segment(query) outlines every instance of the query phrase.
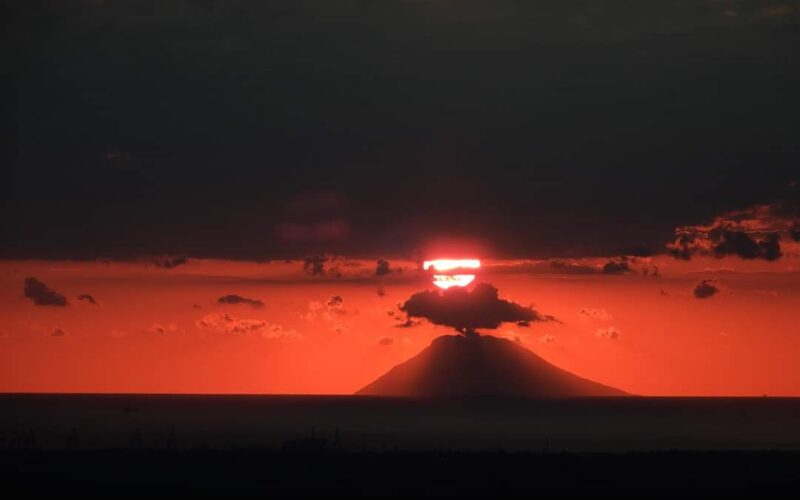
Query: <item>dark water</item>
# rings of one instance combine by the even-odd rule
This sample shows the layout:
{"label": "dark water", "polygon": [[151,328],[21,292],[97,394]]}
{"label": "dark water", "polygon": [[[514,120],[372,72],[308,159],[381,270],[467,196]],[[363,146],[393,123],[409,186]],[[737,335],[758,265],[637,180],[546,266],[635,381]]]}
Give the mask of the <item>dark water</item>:
{"label": "dark water", "polygon": [[352,451],[415,450],[551,451],[602,452],[662,450],[800,450],[800,398],[598,398],[547,400],[482,399],[440,401],[391,398],[343,396],[72,395],[0,395],[0,449],[87,450],[131,448],[143,449],[210,450],[251,449],[279,450],[288,442],[317,437],[327,446]]}

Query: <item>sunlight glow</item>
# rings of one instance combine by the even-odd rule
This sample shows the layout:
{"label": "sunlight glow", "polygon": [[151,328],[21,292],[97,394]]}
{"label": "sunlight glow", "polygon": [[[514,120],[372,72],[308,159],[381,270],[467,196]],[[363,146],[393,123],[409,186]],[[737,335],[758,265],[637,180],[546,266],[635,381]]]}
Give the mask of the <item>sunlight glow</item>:
{"label": "sunlight glow", "polygon": [[[480,268],[480,260],[476,259],[436,259],[438,260],[426,261],[423,264],[423,269],[426,270],[432,269],[437,272],[447,273],[447,271],[476,269]],[[460,287],[464,287],[470,284],[475,278],[475,274],[433,274],[433,284],[439,288],[446,289],[456,286]]]}

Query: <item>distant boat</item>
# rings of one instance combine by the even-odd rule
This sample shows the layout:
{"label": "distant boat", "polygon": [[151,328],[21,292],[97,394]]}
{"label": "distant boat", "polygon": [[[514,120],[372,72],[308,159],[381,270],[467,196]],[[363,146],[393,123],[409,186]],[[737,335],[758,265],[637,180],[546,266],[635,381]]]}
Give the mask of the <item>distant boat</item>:
{"label": "distant boat", "polygon": [[575,375],[553,365],[531,351],[512,341],[491,336],[477,336],[449,335],[436,338],[431,345],[412,358],[396,366],[376,380],[358,391],[356,395],[370,395],[424,397],[457,397],[490,396],[554,398],[600,396],[627,396],[626,392]]}

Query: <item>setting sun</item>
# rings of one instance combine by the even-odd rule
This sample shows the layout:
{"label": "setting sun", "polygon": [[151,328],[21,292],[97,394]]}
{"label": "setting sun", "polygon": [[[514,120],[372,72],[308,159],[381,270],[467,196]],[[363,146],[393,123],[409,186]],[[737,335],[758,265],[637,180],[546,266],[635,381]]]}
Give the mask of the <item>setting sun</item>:
{"label": "setting sun", "polygon": [[432,269],[437,272],[446,274],[433,274],[433,284],[439,288],[446,289],[456,286],[460,287],[464,287],[470,284],[475,278],[475,274],[448,274],[452,271],[459,271],[480,268],[480,259],[436,259],[438,260],[426,261],[423,264],[423,269],[426,270]]}

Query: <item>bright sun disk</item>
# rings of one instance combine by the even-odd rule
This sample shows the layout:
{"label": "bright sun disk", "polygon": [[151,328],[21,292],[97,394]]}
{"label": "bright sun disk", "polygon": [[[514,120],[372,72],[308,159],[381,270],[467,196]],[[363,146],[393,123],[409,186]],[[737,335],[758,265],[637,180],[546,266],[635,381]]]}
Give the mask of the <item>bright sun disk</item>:
{"label": "bright sun disk", "polygon": [[[477,259],[437,259],[423,262],[423,270],[433,269],[435,272],[447,274],[433,274],[433,284],[439,288],[446,289],[456,286],[460,287],[464,287],[470,284],[475,278],[475,274],[463,274],[459,272],[463,270],[476,269],[480,268],[480,261]],[[450,274],[449,271],[460,271],[456,274]]]}

